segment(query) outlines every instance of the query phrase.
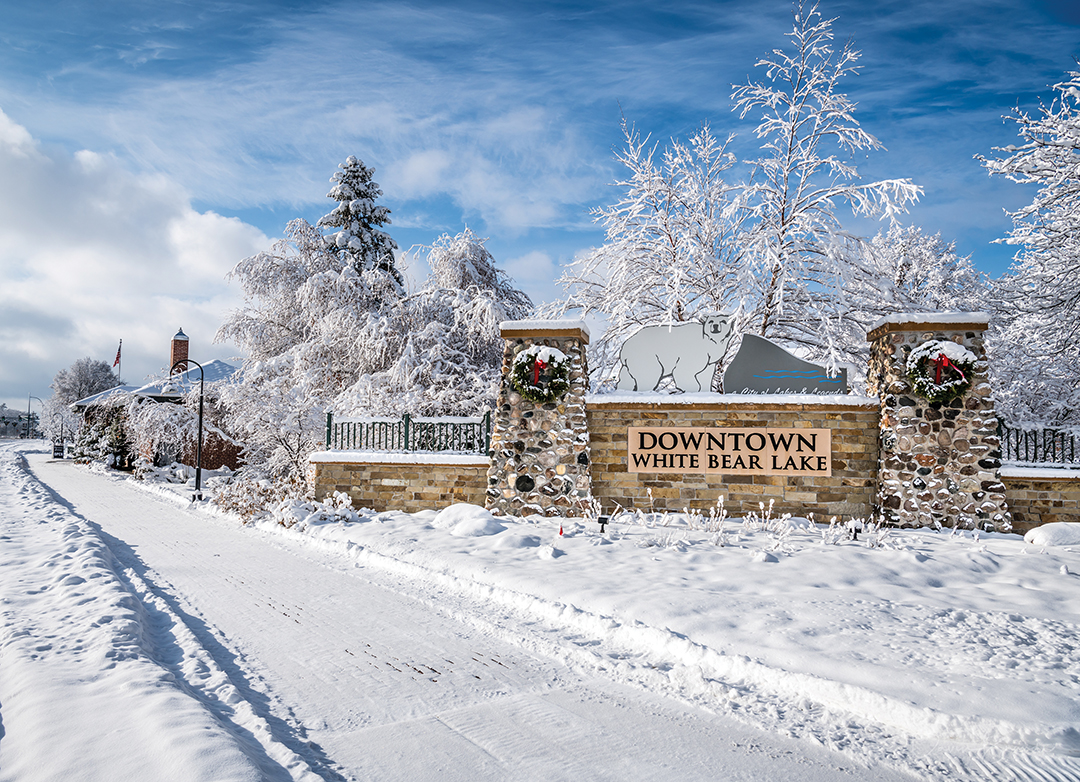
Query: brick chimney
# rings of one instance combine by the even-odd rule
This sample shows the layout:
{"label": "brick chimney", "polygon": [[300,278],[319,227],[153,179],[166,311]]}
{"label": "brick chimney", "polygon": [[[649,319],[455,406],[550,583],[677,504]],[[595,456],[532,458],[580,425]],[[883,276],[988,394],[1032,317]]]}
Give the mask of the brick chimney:
{"label": "brick chimney", "polygon": [[187,367],[189,340],[181,328],[173,338],[171,343],[170,368],[174,367],[177,362],[181,361],[185,362],[183,367],[180,371],[185,371]]}

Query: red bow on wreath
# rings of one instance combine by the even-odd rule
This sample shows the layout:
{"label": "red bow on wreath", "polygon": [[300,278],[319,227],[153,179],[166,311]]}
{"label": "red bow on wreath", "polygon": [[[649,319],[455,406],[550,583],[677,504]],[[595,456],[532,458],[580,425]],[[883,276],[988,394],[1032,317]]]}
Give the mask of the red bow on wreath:
{"label": "red bow on wreath", "polygon": [[544,361],[539,358],[535,358],[533,366],[533,385],[538,387],[539,381],[539,374],[541,370],[546,369],[548,365]]}
{"label": "red bow on wreath", "polygon": [[944,353],[939,353],[934,360],[935,366],[935,385],[940,385],[942,380],[942,373],[943,369],[950,368],[954,370],[959,374],[962,381],[966,381],[965,375],[956,364],[952,363]]}

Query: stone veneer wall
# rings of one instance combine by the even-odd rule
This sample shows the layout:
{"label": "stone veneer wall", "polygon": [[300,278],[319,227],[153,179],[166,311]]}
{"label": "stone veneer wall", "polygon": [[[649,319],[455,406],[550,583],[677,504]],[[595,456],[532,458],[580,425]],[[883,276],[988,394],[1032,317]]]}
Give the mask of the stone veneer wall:
{"label": "stone veneer wall", "polygon": [[[606,514],[616,507],[677,511],[687,508],[706,512],[723,496],[725,508],[734,516],[742,515],[774,500],[773,513],[814,514],[816,520],[828,522],[830,518],[870,517],[878,462],[878,400],[862,397],[818,403],[788,402],[737,395],[714,395],[710,402],[635,402],[623,393],[606,402],[603,395],[589,396],[587,405],[592,461],[592,492]],[[832,429],[832,476],[802,477],[652,473],[632,473],[627,471],[627,428],[633,426],[673,426],[807,428]]]}
{"label": "stone veneer wall", "polygon": [[[585,347],[588,342],[588,332],[582,323],[558,321],[505,322],[501,327],[504,343],[503,374],[494,414],[491,444],[491,466],[487,476],[486,508],[496,515],[582,516],[588,509],[590,500],[589,434],[586,422],[584,399],[588,386],[588,371]],[[557,348],[571,359],[570,388],[562,398],[553,403],[537,404],[523,398],[511,388],[508,378],[514,358],[522,351],[536,344]]]}
{"label": "stone veneer wall", "polygon": [[1053,470],[1045,468],[1032,469],[1005,466],[1001,470],[1002,480],[1006,487],[1006,494],[1013,521],[1013,531],[1022,534],[1042,524],[1057,522],[1080,522],[1080,470],[1074,469]]}
{"label": "stone veneer wall", "polygon": [[337,491],[346,493],[352,498],[355,507],[372,509],[376,511],[397,510],[411,513],[430,508],[439,509],[458,502],[483,506],[489,460],[481,455],[405,454],[339,451],[325,451],[313,454],[310,459],[310,477],[317,500],[323,500]]}
{"label": "stone veneer wall", "polygon": [[[994,401],[990,390],[983,334],[988,324],[987,317],[976,312],[953,316],[895,315],[868,333],[872,353],[868,369],[868,393],[880,396],[881,459],[877,502],[886,519],[901,526],[931,526],[935,523],[950,527],[972,528],[989,524],[999,531],[1009,531],[1011,522],[1004,486],[999,478],[1000,450]],[[965,396],[947,403],[932,403],[914,393],[907,378],[906,361],[914,347],[930,339],[955,341],[977,356],[972,387]]]}

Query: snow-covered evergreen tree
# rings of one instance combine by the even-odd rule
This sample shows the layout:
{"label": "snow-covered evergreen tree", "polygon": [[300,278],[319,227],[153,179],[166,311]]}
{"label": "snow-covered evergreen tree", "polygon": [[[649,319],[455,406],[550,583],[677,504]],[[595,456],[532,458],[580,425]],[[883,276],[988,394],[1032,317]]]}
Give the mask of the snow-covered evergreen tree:
{"label": "snow-covered evergreen tree", "polygon": [[387,352],[393,353],[395,359],[385,371],[364,375],[356,385],[340,397],[335,409],[342,414],[370,414],[470,415],[493,405],[501,375],[502,343],[499,328],[500,321],[524,318],[532,311],[532,302],[498,267],[485,245],[486,240],[467,229],[455,236],[442,235],[426,250],[430,275],[421,290],[401,300],[388,317],[384,335]]}
{"label": "snow-covered evergreen tree", "polygon": [[331,243],[343,257],[348,258],[357,272],[377,271],[388,275],[398,287],[403,286],[403,280],[395,264],[394,252],[398,247],[394,240],[379,227],[390,223],[390,209],[374,202],[383,192],[373,180],[374,169],[368,168],[354,156],[349,156],[330,180],[335,184],[326,196],[339,202],[337,206],[317,222],[318,228],[334,228],[339,229],[328,237]]}
{"label": "snow-covered evergreen tree", "polygon": [[763,141],[763,154],[754,161],[748,196],[755,215],[755,225],[747,241],[757,272],[753,277],[753,309],[749,311],[755,333],[803,347],[810,357],[833,364],[850,356],[852,347],[845,322],[847,288],[875,286],[876,280],[867,266],[861,240],[844,229],[836,213],[845,204],[855,215],[893,217],[918,198],[921,189],[904,178],[862,184],[851,158],[855,152],[882,149],[880,141],[862,129],[854,115],[855,105],[838,87],[842,79],[857,72],[858,51],[848,42],[838,52],[833,46],[832,20],[822,18],[815,4],[810,9],[797,5],[789,50],[777,49],[755,65],[766,69],[766,81],[751,81],[734,89],[732,98],[741,117],[760,113],[756,134]]}
{"label": "snow-covered evergreen tree", "polygon": [[615,183],[621,194],[613,205],[592,210],[594,219],[605,227],[607,242],[571,264],[559,281],[568,290],[568,297],[546,309],[546,314],[557,315],[575,309],[583,315],[598,313],[608,322],[604,335],[589,347],[593,374],[599,379],[610,378],[618,363],[618,350],[626,338],[645,325],[699,319],[718,312],[735,313],[742,308],[747,260],[742,249],[743,221],[747,213],[742,207],[743,187],[726,182],[724,176],[735,160],[706,125],[685,144],[674,140],[656,161],[657,146],[624,122],[625,147],[617,156],[629,176]]}

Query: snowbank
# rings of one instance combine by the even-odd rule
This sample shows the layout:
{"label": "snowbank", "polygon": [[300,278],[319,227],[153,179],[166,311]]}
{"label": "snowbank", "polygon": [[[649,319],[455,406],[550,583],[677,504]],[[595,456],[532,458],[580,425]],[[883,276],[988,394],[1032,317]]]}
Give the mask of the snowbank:
{"label": "snowbank", "polygon": [[1026,543],[1039,546],[1069,546],[1073,545],[1080,546],[1080,523],[1074,522],[1054,522],[1037,527],[1027,532],[1024,538]]}

